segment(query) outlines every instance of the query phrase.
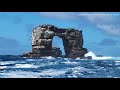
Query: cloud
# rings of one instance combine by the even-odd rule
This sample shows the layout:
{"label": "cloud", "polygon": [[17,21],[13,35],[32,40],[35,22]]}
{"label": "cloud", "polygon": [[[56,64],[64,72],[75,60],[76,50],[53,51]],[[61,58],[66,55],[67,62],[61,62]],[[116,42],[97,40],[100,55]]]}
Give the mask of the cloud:
{"label": "cloud", "polygon": [[103,39],[100,43],[100,45],[107,46],[113,46],[117,44],[118,42],[118,41],[113,39],[107,38],[108,39]]}
{"label": "cloud", "polygon": [[103,12],[97,13],[99,12],[95,12],[93,13],[80,13],[77,15],[84,18],[89,21],[87,22],[90,23],[96,27],[96,29],[103,31],[108,34],[116,36],[120,36],[120,23],[119,25],[120,21],[120,15],[119,17],[120,13],[111,13],[113,12],[109,13]]}
{"label": "cloud", "polygon": [[119,36],[120,34],[120,25],[111,25],[113,24],[106,25],[102,24],[98,24],[97,27],[103,31],[111,35],[114,35]]}
{"label": "cloud", "polygon": [[101,12],[87,12],[85,13],[86,12],[77,14],[79,17],[85,18],[90,22],[95,24],[95,23],[99,24],[104,23],[108,24],[109,23],[113,23],[117,22],[118,24],[119,20],[118,21],[119,17],[119,13],[115,13],[109,12],[111,13]]}
{"label": "cloud", "polygon": [[54,18],[68,20],[77,20],[76,14],[71,12],[40,12],[39,14],[44,16]]}

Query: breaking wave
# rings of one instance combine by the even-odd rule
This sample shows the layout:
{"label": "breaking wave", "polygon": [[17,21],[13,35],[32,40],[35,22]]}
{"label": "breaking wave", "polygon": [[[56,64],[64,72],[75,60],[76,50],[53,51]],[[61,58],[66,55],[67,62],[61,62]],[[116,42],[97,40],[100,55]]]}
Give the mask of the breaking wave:
{"label": "breaking wave", "polygon": [[86,55],[85,53],[85,57],[91,56],[93,60],[120,60],[120,57],[116,57],[106,56],[102,56],[100,57],[95,55],[95,53],[94,53],[90,51],[90,53],[89,51]]}

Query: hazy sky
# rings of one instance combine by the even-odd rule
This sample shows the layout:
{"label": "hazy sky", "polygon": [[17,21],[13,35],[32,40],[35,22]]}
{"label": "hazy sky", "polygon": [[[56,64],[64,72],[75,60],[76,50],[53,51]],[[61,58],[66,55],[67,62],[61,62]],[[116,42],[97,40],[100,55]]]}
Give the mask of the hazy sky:
{"label": "hazy sky", "polygon": [[[90,51],[91,51],[98,55],[113,56],[120,56],[120,12],[0,12],[0,54],[21,54],[25,52],[31,51],[31,37],[32,29],[40,24],[52,24],[58,27],[63,28],[73,28],[78,29],[83,31],[84,45],[83,47],[87,48],[89,52]],[[55,37],[53,41],[53,46],[57,46],[61,48],[63,50],[62,40],[60,38],[56,37]]]}

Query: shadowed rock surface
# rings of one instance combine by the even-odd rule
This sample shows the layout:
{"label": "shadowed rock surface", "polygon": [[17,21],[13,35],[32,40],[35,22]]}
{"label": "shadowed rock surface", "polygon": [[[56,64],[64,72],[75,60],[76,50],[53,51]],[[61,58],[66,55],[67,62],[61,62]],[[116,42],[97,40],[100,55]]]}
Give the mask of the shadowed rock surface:
{"label": "shadowed rock surface", "polygon": [[67,29],[63,28],[58,28],[52,25],[39,25],[38,27],[34,28],[33,32],[32,33],[32,52],[25,53],[23,56],[28,57],[40,57],[47,56],[60,57],[62,56],[62,52],[61,52],[60,48],[54,47],[52,47],[52,41],[54,36],[59,36],[63,41],[64,48],[65,50],[65,55],[66,53],[65,57],[70,58],[84,57],[84,55],[88,52],[87,49],[82,47],[83,45],[83,40],[82,31],[76,30],[71,28]]}

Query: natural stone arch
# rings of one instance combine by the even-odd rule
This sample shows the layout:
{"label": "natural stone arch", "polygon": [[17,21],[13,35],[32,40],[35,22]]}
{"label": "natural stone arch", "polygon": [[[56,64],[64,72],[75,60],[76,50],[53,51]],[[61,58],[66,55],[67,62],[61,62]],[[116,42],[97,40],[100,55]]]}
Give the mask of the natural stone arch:
{"label": "natural stone arch", "polygon": [[46,56],[61,57],[62,54],[60,48],[52,47],[52,41],[54,36],[56,36],[60,37],[63,41],[63,45],[65,50],[66,56],[67,57],[73,58],[80,57],[85,57],[83,56],[87,53],[87,49],[82,47],[83,45],[83,40],[82,31],[77,30],[69,28],[69,29],[62,28],[58,28],[52,25],[41,25],[35,28],[34,29],[32,33],[32,52],[26,54],[27,57],[39,57]]}

